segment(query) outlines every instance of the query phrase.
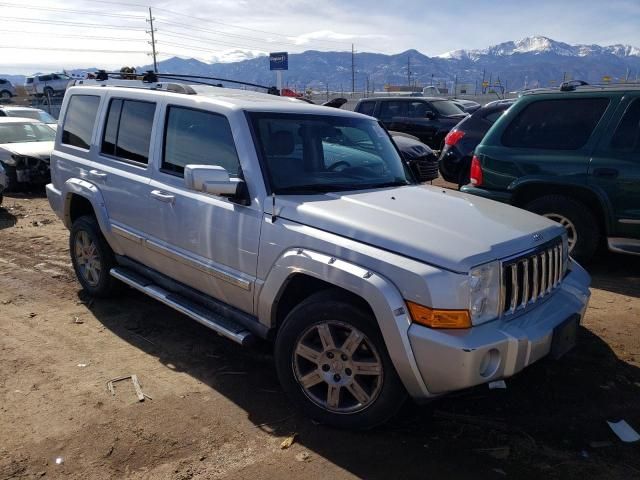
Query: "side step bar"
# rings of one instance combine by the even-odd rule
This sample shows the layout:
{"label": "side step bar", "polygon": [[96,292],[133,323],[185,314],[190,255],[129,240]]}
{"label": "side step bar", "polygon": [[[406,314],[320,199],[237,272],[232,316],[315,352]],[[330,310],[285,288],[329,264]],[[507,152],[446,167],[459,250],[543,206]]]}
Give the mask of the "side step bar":
{"label": "side step bar", "polygon": [[146,278],[128,269],[121,267],[115,267],[110,270],[111,276],[138,290],[193,319],[221,335],[242,345],[247,345],[255,341],[255,336],[245,328],[232,320],[221,316],[186,298],[166,290],[155,284]]}
{"label": "side step bar", "polygon": [[640,255],[640,240],[638,239],[609,237],[607,240],[608,244],[609,250],[614,252],[635,255]]}

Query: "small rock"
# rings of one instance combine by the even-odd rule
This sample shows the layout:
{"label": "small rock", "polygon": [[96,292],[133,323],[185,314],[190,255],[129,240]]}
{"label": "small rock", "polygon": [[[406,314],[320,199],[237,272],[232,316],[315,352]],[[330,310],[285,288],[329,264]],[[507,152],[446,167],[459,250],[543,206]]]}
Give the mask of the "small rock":
{"label": "small rock", "polygon": [[203,461],[207,458],[206,455],[202,455],[199,457],[199,461]]}
{"label": "small rock", "polygon": [[46,471],[41,471],[36,474],[41,477],[46,475]]}
{"label": "small rock", "polygon": [[32,318],[36,317],[37,315],[37,313],[31,312],[30,314],[29,312],[29,317]]}
{"label": "small rock", "polygon": [[309,460],[310,456],[309,453],[305,452],[301,452],[295,455],[295,459],[300,462],[304,462],[308,460]]}

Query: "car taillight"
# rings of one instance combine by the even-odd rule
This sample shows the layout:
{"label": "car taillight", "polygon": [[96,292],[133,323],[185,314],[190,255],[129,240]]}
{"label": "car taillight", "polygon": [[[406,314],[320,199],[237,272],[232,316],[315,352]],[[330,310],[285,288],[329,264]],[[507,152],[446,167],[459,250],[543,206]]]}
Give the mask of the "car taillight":
{"label": "car taillight", "polygon": [[449,146],[454,146],[459,140],[463,138],[465,134],[464,131],[458,130],[453,130],[448,133],[445,138],[445,144]]}
{"label": "car taillight", "polygon": [[482,185],[483,181],[483,173],[481,164],[477,156],[475,154],[472,159],[470,173],[470,183],[473,185],[478,186]]}

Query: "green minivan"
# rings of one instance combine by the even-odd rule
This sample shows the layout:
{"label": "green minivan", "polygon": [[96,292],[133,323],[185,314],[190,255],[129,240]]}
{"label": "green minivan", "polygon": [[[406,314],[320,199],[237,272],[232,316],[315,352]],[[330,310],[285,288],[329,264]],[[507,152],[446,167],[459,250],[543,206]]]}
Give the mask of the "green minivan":
{"label": "green minivan", "polygon": [[475,151],[470,172],[471,183],[461,188],[465,192],[512,204],[555,220],[567,228],[571,256],[584,263],[591,258],[600,244],[605,241],[609,249],[617,252],[640,255],[640,85],[595,86],[570,82],[557,89],[536,90],[525,94],[494,124]]}

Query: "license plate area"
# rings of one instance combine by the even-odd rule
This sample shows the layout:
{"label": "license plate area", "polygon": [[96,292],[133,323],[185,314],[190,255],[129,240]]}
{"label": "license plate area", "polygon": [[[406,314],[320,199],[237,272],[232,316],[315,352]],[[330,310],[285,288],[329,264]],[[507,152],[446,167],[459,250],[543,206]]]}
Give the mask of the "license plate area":
{"label": "license plate area", "polygon": [[573,315],[559,325],[554,329],[553,334],[550,354],[553,359],[559,359],[574,347],[577,341],[577,333],[580,319],[579,315]]}

